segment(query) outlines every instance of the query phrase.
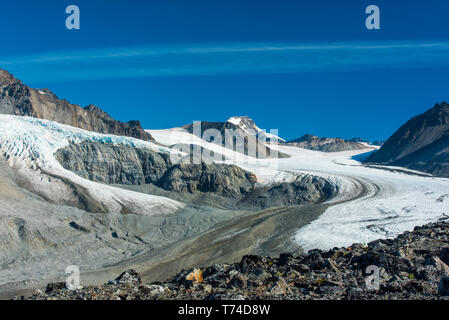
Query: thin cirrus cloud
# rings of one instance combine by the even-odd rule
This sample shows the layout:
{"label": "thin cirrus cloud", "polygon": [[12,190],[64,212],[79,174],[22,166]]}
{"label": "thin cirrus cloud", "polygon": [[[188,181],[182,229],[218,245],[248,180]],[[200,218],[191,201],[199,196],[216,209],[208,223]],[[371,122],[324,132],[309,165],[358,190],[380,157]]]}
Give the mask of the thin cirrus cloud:
{"label": "thin cirrus cloud", "polygon": [[207,75],[256,74],[350,71],[378,69],[407,69],[433,67],[449,67],[449,42],[420,42],[372,42],[368,43],[354,42],[321,44],[235,43],[121,47],[40,53],[11,57],[0,57],[0,67],[5,69],[28,81],[44,82],[57,82],[83,80],[148,77],[196,76]]}

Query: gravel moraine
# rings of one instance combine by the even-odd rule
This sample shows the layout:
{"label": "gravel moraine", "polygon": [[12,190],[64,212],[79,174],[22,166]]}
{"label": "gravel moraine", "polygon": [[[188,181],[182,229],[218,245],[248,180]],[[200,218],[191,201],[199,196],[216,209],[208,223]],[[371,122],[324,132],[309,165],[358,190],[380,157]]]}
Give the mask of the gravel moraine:
{"label": "gravel moraine", "polygon": [[[273,299],[296,300],[323,299],[405,299],[409,300],[422,299],[449,299],[449,221],[440,222],[417,227],[411,232],[406,232],[394,239],[378,240],[365,244],[355,244],[347,248],[336,248],[327,251],[313,250],[304,255],[282,254],[277,258],[258,256],[244,256],[239,263],[214,265],[203,269],[185,270],[165,282],[142,284],[140,275],[132,270],[127,270],[117,278],[102,286],[91,286],[78,290],[68,290],[63,283],[49,284],[45,293],[38,291],[28,299],[41,300],[78,299],[106,299],[110,300],[133,299],[201,299],[212,300]],[[367,267],[374,265],[378,267],[380,281],[377,289],[368,290],[367,283],[370,275],[365,274]]]}

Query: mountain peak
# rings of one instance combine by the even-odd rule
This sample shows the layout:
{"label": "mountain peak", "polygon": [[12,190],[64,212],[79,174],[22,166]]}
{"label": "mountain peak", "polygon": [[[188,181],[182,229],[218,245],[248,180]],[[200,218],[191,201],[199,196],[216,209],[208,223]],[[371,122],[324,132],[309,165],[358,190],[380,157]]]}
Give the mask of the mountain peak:
{"label": "mountain peak", "polygon": [[313,140],[319,139],[319,137],[315,135],[311,134],[305,134],[299,138],[289,141],[287,142],[293,142],[293,143],[297,142],[301,142],[305,141],[309,142]]}
{"label": "mountain peak", "polygon": [[428,111],[439,112],[443,112],[445,114],[449,115],[449,104],[447,102],[443,101],[443,102],[435,104],[435,106],[431,109]]}
{"label": "mountain peak", "polygon": [[438,103],[434,106],[445,107],[449,107],[449,104],[445,101],[440,102],[442,103]]}
{"label": "mountain peak", "polygon": [[246,132],[252,135],[258,136],[261,139],[265,139],[270,141],[272,140],[280,142],[285,142],[285,140],[276,135],[274,135],[268,132],[270,130],[265,130],[265,131],[261,129],[255,124],[254,120],[247,116],[235,116],[228,119],[227,122],[232,123]]}
{"label": "mountain peak", "polygon": [[97,114],[110,117],[109,116],[105,111],[98,107],[92,104],[90,104],[85,107],[84,106],[84,110]]}
{"label": "mountain peak", "polygon": [[257,127],[253,119],[252,119],[247,116],[235,116],[228,119],[227,122],[233,123],[233,124],[242,128],[243,129],[254,129]]}
{"label": "mountain peak", "polygon": [[20,82],[20,80],[15,79],[13,75],[7,71],[3,69],[0,68],[0,85],[7,84],[5,83],[10,83],[14,81],[16,81]]}

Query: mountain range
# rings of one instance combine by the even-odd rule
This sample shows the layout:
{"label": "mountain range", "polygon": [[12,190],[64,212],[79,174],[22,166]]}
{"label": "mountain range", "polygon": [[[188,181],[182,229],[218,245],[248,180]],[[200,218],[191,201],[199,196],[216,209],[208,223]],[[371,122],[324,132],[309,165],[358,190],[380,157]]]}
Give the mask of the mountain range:
{"label": "mountain range", "polygon": [[[32,117],[54,121],[90,131],[132,137],[146,141],[154,141],[150,132],[143,130],[139,121],[120,122],[114,119],[97,106],[89,105],[83,108],[59,98],[48,89],[34,89],[24,84],[8,72],[0,68],[0,114],[7,114]],[[367,161],[371,163],[406,167],[440,176],[449,176],[449,103],[442,102],[426,112],[411,119],[397,130],[386,142],[376,141],[371,145],[382,145],[380,149],[369,157]],[[360,138],[355,138],[348,140],[337,138],[321,138],[315,135],[307,134],[299,138],[287,141],[275,135],[265,132],[258,127],[253,120],[246,116],[230,117],[226,122],[202,122],[201,135],[208,129],[216,129],[220,131],[224,141],[227,135],[226,130],[234,130],[239,138],[244,140],[244,153],[253,152],[260,158],[270,157],[273,153],[269,146],[260,143],[258,150],[248,150],[248,136],[264,141],[284,144],[317,151],[330,152],[363,149],[368,148],[369,142]],[[192,133],[194,127],[190,124],[182,127]],[[279,158],[288,156],[278,152]]]}
{"label": "mountain range", "polygon": [[286,145],[294,146],[306,149],[325,152],[335,152],[351,150],[363,149],[368,148],[368,144],[357,141],[352,141],[346,140],[339,138],[321,138],[317,136],[309,134],[307,134],[299,138],[292,140],[286,142]]}

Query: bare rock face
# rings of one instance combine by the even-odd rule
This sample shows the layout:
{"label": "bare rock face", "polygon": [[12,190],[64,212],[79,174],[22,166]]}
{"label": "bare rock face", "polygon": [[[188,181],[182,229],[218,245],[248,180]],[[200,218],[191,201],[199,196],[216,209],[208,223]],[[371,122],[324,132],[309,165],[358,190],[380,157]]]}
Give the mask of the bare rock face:
{"label": "bare rock face", "polygon": [[363,149],[368,147],[356,141],[352,141],[346,140],[339,138],[320,138],[311,134],[307,134],[299,138],[287,142],[286,145],[294,146],[306,149],[325,152],[338,152],[343,151]]}
{"label": "bare rock face", "polygon": [[306,203],[320,203],[332,197],[336,192],[336,187],[328,181],[320,177],[309,175],[303,175],[298,177],[296,181],[277,184],[271,186],[267,188],[257,188],[240,203],[240,207],[251,206],[256,206],[261,208],[294,206]]}
{"label": "bare rock face", "polygon": [[120,284],[124,284],[139,285],[142,283],[141,276],[135,270],[129,269],[120,274],[115,280],[116,283]]}
{"label": "bare rock face", "polygon": [[6,71],[0,69],[0,113],[22,116],[29,116],[53,121],[87,130],[101,133],[119,135],[132,137],[147,141],[153,140],[150,134],[143,130],[139,121],[121,122],[115,120],[102,110],[96,106],[90,105],[85,108],[71,104],[68,101],[59,99],[57,96],[47,89],[37,90],[24,85],[21,81],[16,79]]}
{"label": "bare rock face", "polygon": [[388,165],[401,166],[430,173],[438,176],[449,177],[449,104],[443,101],[441,104],[437,104],[426,112],[411,119],[401,127],[383,144],[381,148],[368,159],[368,162],[379,163]]}
{"label": "bare rock face", "polygon": [[255,175],[238,167],[233,165],[213,164],[201,163],[203,164],[181,164],[171,167],[161,179],[158,184],[164,189],[170,191],[194,193],[197,192],[212,192],[225,197],[239,197],[250,192],[257,180]]}
{"label": "bare rock face", "polygon": [[110,144],[105,144],[86,142],[78,144],[71,144],[69,147],[59,150],[55,155],[58,161],[62,164],[64,168],[92,181],[109,184],[116,184],[139,185],[152,183],[156,183],[165,173],[171,165],[170,159],[168,154],[158,153],[151,150]]}

